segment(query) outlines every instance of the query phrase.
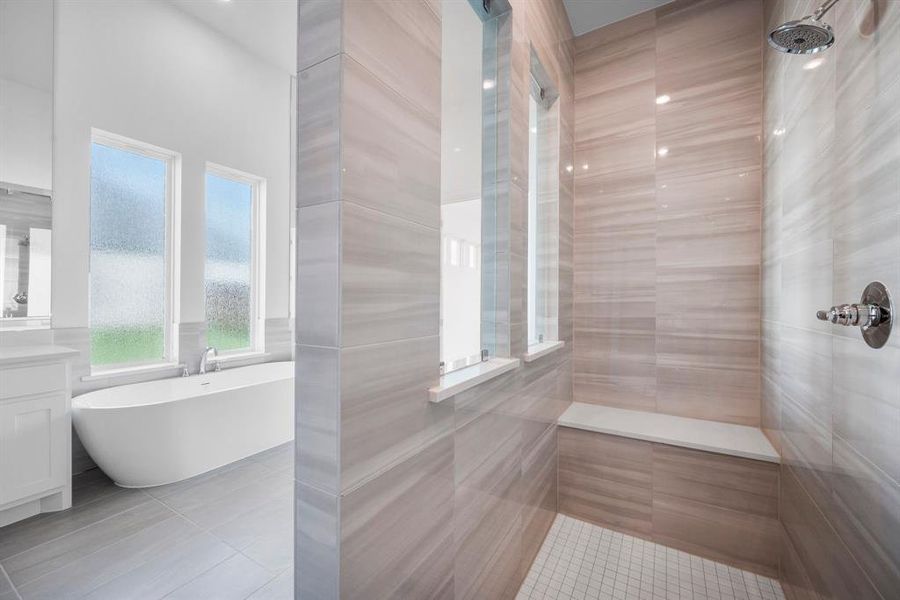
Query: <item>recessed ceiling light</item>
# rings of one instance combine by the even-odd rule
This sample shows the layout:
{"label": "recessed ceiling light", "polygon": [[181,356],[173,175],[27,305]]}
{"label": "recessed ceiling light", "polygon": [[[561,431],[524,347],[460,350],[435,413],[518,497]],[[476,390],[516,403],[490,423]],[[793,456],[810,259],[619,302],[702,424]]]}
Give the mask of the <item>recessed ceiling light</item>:
{"label": "recessed ceiling light", "polygon": [[656,99],[656,104],[661,105],[665,104],[669,102],[670,102],[671,98],[669,95],[664,94],[659,96]]}
{"label": "recessed ceiling light", "polygon": [[660,147],[657,151],[658,156],[663,157],[664,157],[669,153],[669,149],[666,147]]}
{"label": "recessed ceiling light", "polygon": [[483,82],[483,89],[485,90],[489,90],[494,88],[496,84],[495,80],[489,79],[485,79]]}
{"label": "recessed ceiling light", "polygon": [[573,165],[570,164],[565,167],[566,171],[570,173],[573,172],[574,168]]}
{"label": "recessed ceiling light", "polygon": [[823,64],[825,58],[815,58],[806,62],[803,66],[803,70],[812,70],[817,68]]}

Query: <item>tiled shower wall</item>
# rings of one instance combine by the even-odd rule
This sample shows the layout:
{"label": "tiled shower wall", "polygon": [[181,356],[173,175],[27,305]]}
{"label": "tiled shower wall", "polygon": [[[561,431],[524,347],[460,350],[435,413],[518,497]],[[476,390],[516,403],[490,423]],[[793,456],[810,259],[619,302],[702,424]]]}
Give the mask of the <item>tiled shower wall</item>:
{"label": "tiled shower wall", "polygon": [[[427,402],[426,390],[438,382],[441,0],[300,0],[297,335],[296,590],[300,598],[512,598],[556,513],[556,418],[571,401],[572,281],[572,176],[563,168],[560,177],[560,335],[567,347],[438,405]],[[531,44],[560,89],[560,168],[573,161],[572,33],[559,0],[514,0],[505,33],[513,48],[498,90],[509,95],[509,111],[500,115],[502,169],[497,177],[509,200],[499,211],[505,255],[497,289],[509,294],[508,311],[492,316],[514,357],[525,353],[527,198],[528,79]]]}
{"label": "tiled shower wall", "polygon": [[[763,428],[782,452],[781,516],[784,526],[782,574],[786,592],[795,598],[895,599],[900,589],[900,338],[896,331],[886,347],[876,351],[865,345],[857,329],[837,327],[816,320],[815,312],[837,303],[858,301],[865,284],[878,278],[898,297],[900,281],[900,2],[880,0],[841,1],[824,19],[835,27],[836,43],[830,50],[812,57],[790,56],[768,51],[765,56],[765,167],[763,247],[763,306],[762,403]],[[769,27],[812,13],[815,1],[766,0],[766,22]]]}
{"label": "tiled shower wall", "polygon": [[[750,425],[759,425],[759,313],[763,0],[678,0],[576,38],[575,77],[576,152],[575,231],[575,401]],[[655,101],[664,94],[672,99],[664,105]]]}

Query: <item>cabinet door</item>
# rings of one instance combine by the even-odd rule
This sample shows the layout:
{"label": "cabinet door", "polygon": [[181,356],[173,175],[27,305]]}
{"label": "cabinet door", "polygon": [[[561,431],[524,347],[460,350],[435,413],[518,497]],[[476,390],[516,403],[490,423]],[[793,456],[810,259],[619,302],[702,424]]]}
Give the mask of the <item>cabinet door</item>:
{"label": "cabinet door", "polygon": [[69,416],[67,412],[67,394],[57,393],[0,403],[0,505],[64,485],[66,480],[66,450],[65,445],[68,441]]}

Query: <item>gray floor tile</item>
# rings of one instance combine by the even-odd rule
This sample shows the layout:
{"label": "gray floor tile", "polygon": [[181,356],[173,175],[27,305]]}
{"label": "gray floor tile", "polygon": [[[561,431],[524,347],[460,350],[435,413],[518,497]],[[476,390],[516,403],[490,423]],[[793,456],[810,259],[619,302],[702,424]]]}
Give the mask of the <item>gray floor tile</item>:
{"label": "gray floor tile", "polygon": [[241,550],[242,553],[268,569],[277,572],[293,566],[293,529],[285,526],[281,531],[269,536],[261,537],[248,546]]}
{"label": "gray floor tile", "polygon": [[293,569],[291,568],[284,571],[274,579],[264,586],[249,596],[247,600],[293,600]]}
{"label": "gray floor tile", "polygon": [[[17,600],[87,598],[94,600],[158,600],[172,593],[172,598],[244,598],[252,595],[255,600],[293,597],[293,444],[286,444],[186,481],[144,490],[118,489],[100,470],[90,470],[73,478],[75,506],[70,510],[40,515],[0,529],[0,600]],[[10,582],[5,576],[4,566],[11,573]]]}
{"label": "gray floor tile", "polygon": [[259,463],[273,470],[278,471],[293,470],[294,464],[294,442],[289,442],[250,457],[254,461]]}
{"label": "gray floor tile", "polygon": [[242,480],[243,486],[232,488],[229,492],[216,495],[204,494],[205,500],[199,504],[193,503],[180,507],[169,504],[171,497],[163,500],[184,516],[204,528],[213,528],[231,519],[236,515],[256,509],[277,498],[290,498],[293,492],[293,478],[286,473],[277,473],[267,470],[262,476]]}
{"label": "gray floor tile", "polygon": [[157,498],[164,498],[177,493],[183,493],[190,489],[208,484],[223,477],[224,475],[249,463],[257,464],[249,458],[247,458],[223,466],[190,478],[185,480],[165,485],[145,488],[146,492]]}
{"label": "gray floor tile", "polygon": [[0,537],[0,561],[41,544],[58,538],[132,508],[146,501],[148,496],[139,490],[128,490],[119,488],[117,492],[100,501],[76,506],[69,510],[38,515],[3,528]]}
{"label": "gray floor tile", "polygon": [[123,489],[119,487],[99,468],[95,468],[79,474],[73,478],[73,506],[79,506],[108,497],[113,494],[120,492]]}
{"label": "gray floor tile", "polygon": [[[95,589],[84,600],[155,600],[163,597],[196,578],[235,554],[235,551],[206,532],[177,545],[145,562],[136,568]],[[196,600],[215,600],[216,596],[195,596]]]}
{"label": "gray floor tile", "polygon": [[1,562],[15,585],[22,586],[68,564],[137,533],[166,519],[175,516],[173,512],[152,498],[147,497],[145,502],[136,507],[64,536],[22,552]]}
{"label": "gray floor tile", "polygon": [[201,535],[201,531],[183,518],[174,515],[161,522],[123,540],[77,560],[39,579],[18,588],[24,600],[41,599],[55,600],[60,598],[79,597],[132,571],[149,562],[172,553],[173,548]]}
{"label": "gray floor tile", "polygon": [[0,565],[0,599],[8,595],[12,597],[16,594],[13,586],[2,565]]}
{"label": "gray floor tile", "polygon": [[242,600],[262,587],[275,577],[274,573],[269,572],[241,554],[236,554],[203,573],[189,582],[164,597],[168,600],[191,600],[204,599],[229,600]]}
{"label": "gray floor tile", "polygon": [[163,496],[157,495],[153,489],[150,493],[159,498],[167,505],[181,513],[186,514],[191,511],[203,510],[211,502],[231,495],[238,490],[250,486],[258,486],[262,478],[272,475],[272,471],[256,462],[248,461],[235,468],[224,471],[196,482],[192,485],[171,492]]}
{"label": "gray floor tile", "polygon": [[243,549],[261,538],[274,535],[287,529],[292,529],[294,504],[292,496],[284,495],[288,497],[277,498],[246,511],[236,513],[234,517],[210,530],[215,535],[236,549]]}

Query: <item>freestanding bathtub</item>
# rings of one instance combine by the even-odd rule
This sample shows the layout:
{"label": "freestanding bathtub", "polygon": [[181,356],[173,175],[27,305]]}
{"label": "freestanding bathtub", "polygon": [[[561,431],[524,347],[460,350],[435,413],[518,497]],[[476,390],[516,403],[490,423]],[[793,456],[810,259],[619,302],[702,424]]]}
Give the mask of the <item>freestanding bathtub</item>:
{"label": "freestanding bathtub", "polygon": [[235,368],[207,374],[127,385],[91,392],[74,398],[72,402],[74,426],[87,451],[102,470],[121,487],[149,487],[183,480],[289,441],[294,438],[293,362],[275,362]]}

